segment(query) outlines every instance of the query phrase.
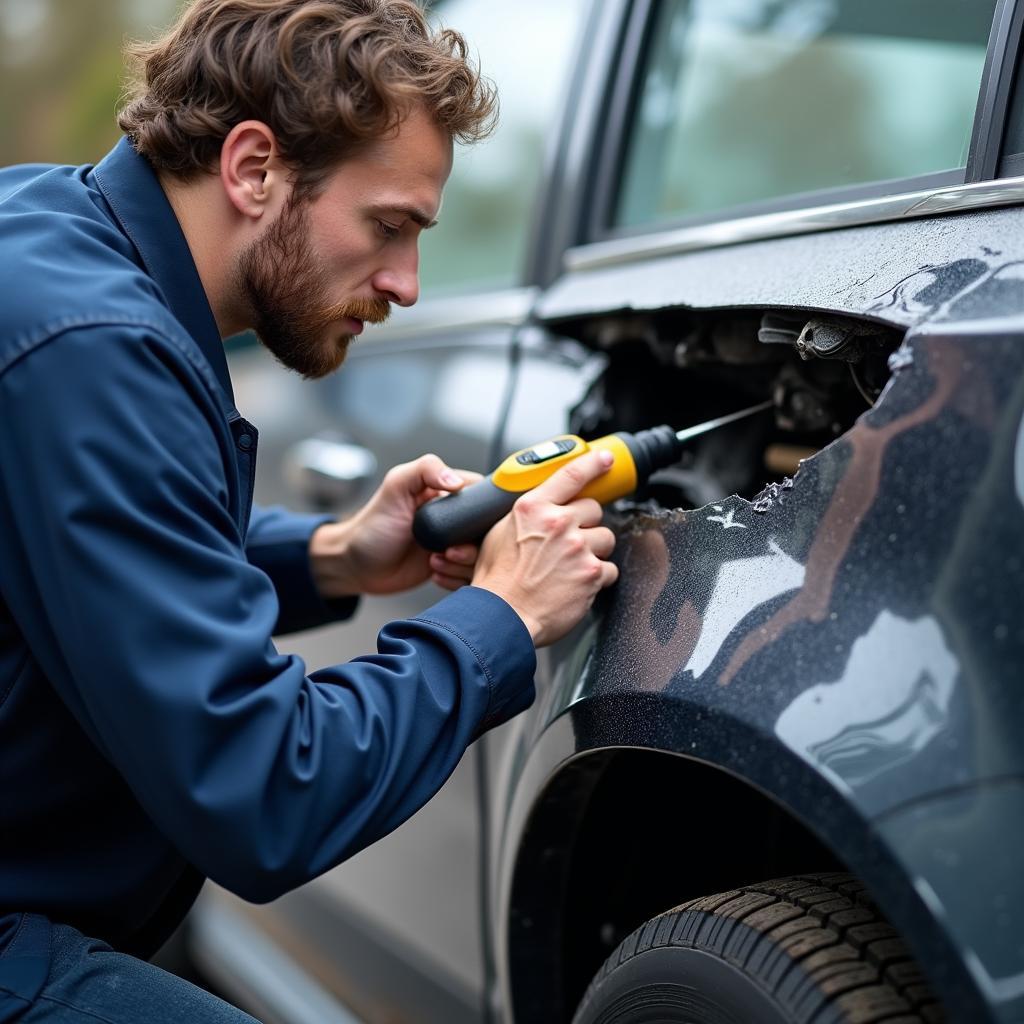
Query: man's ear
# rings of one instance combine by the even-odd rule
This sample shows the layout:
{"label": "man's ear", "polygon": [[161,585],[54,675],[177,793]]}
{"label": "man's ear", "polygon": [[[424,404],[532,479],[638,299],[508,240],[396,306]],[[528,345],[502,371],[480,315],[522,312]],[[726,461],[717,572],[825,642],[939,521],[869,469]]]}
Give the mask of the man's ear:
{"label": "man's ear", "polygon": [[280,159],[273,131],[264,122],[249,120],[237,124],[229,133],[222,144],[220,164],[220,177],[229,201],[242,215],[255,221],[269,212],[274,212],[282,205],[291,187]]}

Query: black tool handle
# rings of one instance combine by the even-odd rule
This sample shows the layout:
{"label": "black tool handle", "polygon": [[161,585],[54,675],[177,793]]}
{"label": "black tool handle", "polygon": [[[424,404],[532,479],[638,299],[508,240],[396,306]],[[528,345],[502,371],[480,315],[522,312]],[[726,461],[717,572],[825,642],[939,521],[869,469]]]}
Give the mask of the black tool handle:
{"label": "black tool handle", "polygon": [[416,511],[413,522],[413,534],[418,543],[428,550],[440,552],[453,545],[479,541],[495,523],[510,511],[519,494],[501,489],[488,477],[453,493],[426,503]]}

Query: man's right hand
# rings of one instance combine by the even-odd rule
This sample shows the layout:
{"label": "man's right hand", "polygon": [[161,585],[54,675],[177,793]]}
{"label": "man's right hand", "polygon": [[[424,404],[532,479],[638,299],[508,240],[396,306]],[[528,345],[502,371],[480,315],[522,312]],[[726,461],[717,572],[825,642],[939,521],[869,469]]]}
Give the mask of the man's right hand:
{"label": "man's right hand", "polygon": [[510,513],[493,527],[483,542],[472,583],[499,595],[519,614],[538,647],[549,644],[565,635],[583,618],[601,589],[614,583],[618,576],[618,568],[608,560],[616,541],[611,529],[601,526],[602,508],[596,500],[575,497],[586,485],[606,472],[612,462],[611,453],[594,450],[567,464],[544,482],[518,499]]}

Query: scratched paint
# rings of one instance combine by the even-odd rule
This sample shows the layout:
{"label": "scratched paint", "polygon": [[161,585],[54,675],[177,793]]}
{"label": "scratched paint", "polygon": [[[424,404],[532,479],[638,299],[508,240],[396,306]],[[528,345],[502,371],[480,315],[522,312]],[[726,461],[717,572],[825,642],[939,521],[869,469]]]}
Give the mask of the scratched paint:
{"label": "scratched paint", "polygon": [[786,476],[781,482],[771,482],[757,495],[752,499],[751,504],[753,511],[763,514],[769,511],[775,504],[783,502],[787,491],[791,490],[794,485],[794,479]]}

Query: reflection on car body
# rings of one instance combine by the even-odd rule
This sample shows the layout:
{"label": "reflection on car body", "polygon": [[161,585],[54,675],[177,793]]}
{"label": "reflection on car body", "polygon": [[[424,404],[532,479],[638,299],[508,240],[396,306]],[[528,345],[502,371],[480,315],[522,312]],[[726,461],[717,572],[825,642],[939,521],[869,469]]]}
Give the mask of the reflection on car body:
{"label": "reflection on car body", "polygon": [[[776,723],[776,732],[784,742],[853,788],[920,752],[946,725],[958,667],[945,641],[938,621],[927,615],[910,622],[883,609],[865,634],[854,642],[840,679],[803,690],[783,711]],[[867,691],[861,682],[875,674],[879,684]]]}

